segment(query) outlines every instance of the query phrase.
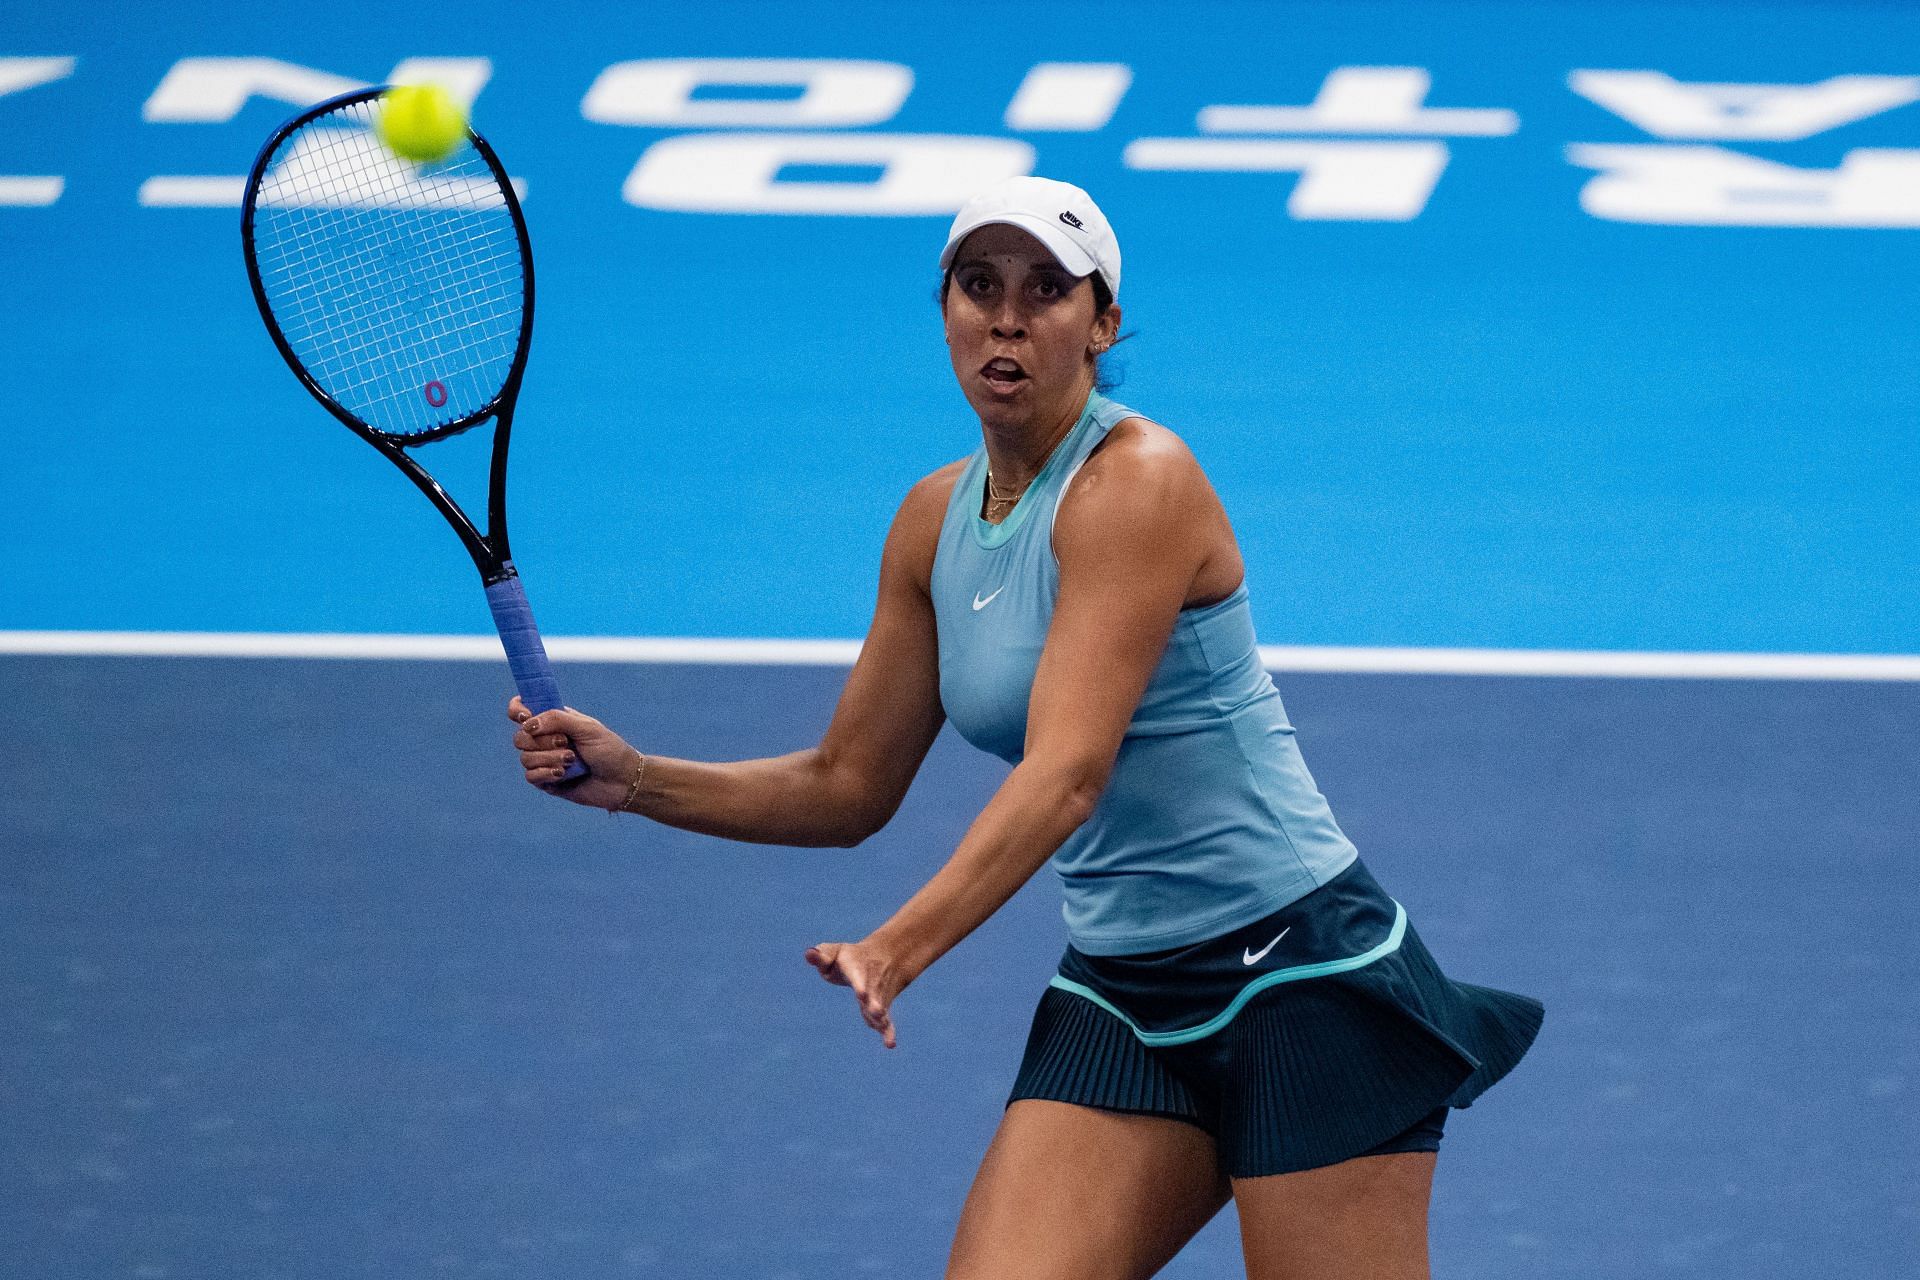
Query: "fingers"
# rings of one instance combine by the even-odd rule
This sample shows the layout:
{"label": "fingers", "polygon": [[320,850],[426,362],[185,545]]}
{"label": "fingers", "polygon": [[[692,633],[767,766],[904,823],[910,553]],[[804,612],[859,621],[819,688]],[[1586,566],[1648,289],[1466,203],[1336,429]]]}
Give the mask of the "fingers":
{"label": "fingers", "polygon": [[897,1044],[897,1037],[894,1025],[886,1006],[873,997],[869,996],[861,998],[861,1010],[863,1019],[869,1027],[881,1034],[885,1048],[895,1048]]}
{"label": "fingers", "polygon": [[597,730],[604,731],[604,727],[593,718],[568,709],[558,709],[546,711],[520,720],[522,732],[533,736],[550,735],[573,737],[592,733]]}
{"label": "fingers", "polygon": [[847,986],[851,985],[847,976],[840,970],[837,960],[838,953],[841,949],[841,944],[828,943],[811,948],[805,953],[806,960],[816,968],[822,978],[837,985]]}
{"label": "fingers", "polygon": [[512,745],[519,751],[526,779],[530,784],[547,789],[562,781],[566,772],[575,762],[574,744],[567,730],[569,723],[597,724],[589,718],[570,710],[548,712],[537,718],[517,694],[509,701],[508,716],[522,727],[512,738]]}
{"label": "fingers", "polygon": [[[533,714],[525,705],[520,696],[516,695],[510,699],[508,710],[509,719],[522,726],[521,732],[515,734],[512,745],[524,753],[532,751],[554,751],[570,746],[570,737],[555,724],[528,725],[533,719]],[[540,731],[534,732],[536,726]]]}
{"label": "fingers", "polygon": [[890,1049],[897,1047],[897,1032],[890,1014],[889,1001],[881,997],[870,984],[868,974],[859,952],[845,944],[827,943],[810,948],[804,956],[827,981],[852,988],[863,1022],[882,1036],[883,1044]]}
{"label": "fingers", "polygon": [[571,750],[523,751],[521,755],[523,767],[527,781],[535,785],[551,785],[561,780],[566,770],[574,762],[574,754]]}
{"label": "fingers", "polygon": [[571,740],[567,735],[560,733],[551,733],[529,734],[524,729],[516,733],[511,744],[523,753],[560,750],[570,748]]}

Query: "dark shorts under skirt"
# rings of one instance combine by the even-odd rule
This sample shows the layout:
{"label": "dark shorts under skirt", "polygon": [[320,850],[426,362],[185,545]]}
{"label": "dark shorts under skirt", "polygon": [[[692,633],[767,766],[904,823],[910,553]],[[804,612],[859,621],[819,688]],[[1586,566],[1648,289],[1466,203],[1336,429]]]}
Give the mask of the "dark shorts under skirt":
{"label": "dark shorts under skirt", "polygon": [[1517,1064],[1538,1033],[1544,1007],[1528,997],[1446,978],[1399,907],[1358,861],[1319,889],[1258,921],[1206,942],[1138,956],[1089,956],[1069,947],[1037,1011],[1010,1101],[1041,1099],[1184,1120],[1214,1136],[1230,1177],[1254,1177],[1327,1166],[1361,1155],[1436,1149],[1446,1108],[1464,1108]]}

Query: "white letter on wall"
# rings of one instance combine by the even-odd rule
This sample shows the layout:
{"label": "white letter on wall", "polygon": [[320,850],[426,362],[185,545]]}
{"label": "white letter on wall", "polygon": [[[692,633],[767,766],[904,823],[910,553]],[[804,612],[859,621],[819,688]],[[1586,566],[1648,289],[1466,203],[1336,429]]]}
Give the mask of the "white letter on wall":
{"label": "white letter on wall", "polygon": [[1006,110],[1004,121],[1009,129],[1020,131],[1094,131],[1106,127],[1132,82],[1131,68],[1121,63],[1039,63],[1029,71]]}
{"label": "white letter on wall", "polygon": [[[624,62],[607,67],[596,79],[582,103],[583,116],[598,123],[665,128],[713,127],[842,128],[883,123],[897,114],[913,86],[913,71],[901,64],[871,60],[745,59],[654,59]],[[695,93],[705,85],[800,87],[799,97],[699,99]]]}
{"label": "white letter on wall", "polygon": [[1449,159],[1444,142],[1338,142],[1160,138],[1142,138],[1130,144],[1123,155],[1127,167],[1147,170],[1297,172],[1302,175],[1287,203],[1290,216],[1306,220],[1407,221],[1420,215]]}
{"label": "white letter on wall", "polygon": [[1837,76],[1812,85],[1741,83],[1682,83],[1661,72],[1577,70],[1568,77],[1571,89],[1656,137],[1737,141],[1797,141],[1920,100],[1920,77],[1865,75]]}
{"label": "white letter on wall", "polygon": [[[867,215],[949,215],[977,191],[1002,179],[1032,172],[1033,147],[1013,139],[976,136],[900,134],[695,133],[662,138],[647,149],[624,184],[623,195],[630,204],[645,208],[704,213]],[[871,181],[782,180],[781,171],[793,166],[854,167],[879,171]]]}
{"label": "white letter on wall", "polygon": [[1497,108],[1433,108],[1424,106],[1432,78],[1424,67],[1339,67],[1328,75],[1311,106],[1219,105],[1203,107],[1197,119],[1202,132],[1408,134],[1458,136],[1506,136],[1518,131],[1520,118],[1512,110]]}
{"label": "white letter on wall", "polygon": [[[234,120],[254,96],[303,107],[368,85],[364,81],[269,58],[207,58],[183,58],[173,65],[143,107],[143,117],[149,122],[220,123]],[[470,105],[492,75],[489,58],[409,58],[395,65],[387,80],[391,83],[431,82],[440,84]]]}
{"label": "white letter on wall", "polygon": [[1920,150],[1856,149],[1847,153],[1838,169],[1799,169],[1711,146],[1615,145],[1576,144],[1566,153],[1574,164],[1603,171],[1586,183],[1580,195],[1581,207],[1594,216],[1618,221],[1672,225],[1707,225],[1920,228]]}
{"label": "white letter on wall", "polygon": [[[70,57],[0,57],[0,97],[71,76],[77,59]],[[0,206],[43,207],[55,204],[64,189],[64,180],[61,176],[0,175]]]}
{"label": "white letter on wall", "polygon": [[[176,61],[146,103],[142,113],[149,122],[222,123],[234,120],[252,99],[258,97],[302,107],[367,86],[367,82],[269,58],[189,58]],[[244,195],[245,175],[156,175],[142,183],[138,195],[139,204],[151,207],[238,207]],[[448,58],[414,57],[397,63],[386,78],[388,83],[436,82],[470,107],[492,75],[488,58]],[[525,190],[521,179],[513,179],[517,190]]]}
{"label": "white letter on wall", "polygon": [[0,57],[0,96],[17,93],[29,88],[59,80],[71,76],[76,64],[75,57]]}

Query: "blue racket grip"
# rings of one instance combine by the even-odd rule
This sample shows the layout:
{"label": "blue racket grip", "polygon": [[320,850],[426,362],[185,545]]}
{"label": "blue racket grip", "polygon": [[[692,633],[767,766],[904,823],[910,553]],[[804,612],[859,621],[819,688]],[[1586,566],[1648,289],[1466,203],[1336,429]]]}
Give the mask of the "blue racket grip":
{"label": "blue racket grip", "polygon": [[[550,662],[543,645],[518,575],[513,575],[488,585],[485,591],[520,698],[529,710],[537,714],[564,706]],[[562,775],[562,781],[570,781],[587,775],[588,770],[577,758]]]}

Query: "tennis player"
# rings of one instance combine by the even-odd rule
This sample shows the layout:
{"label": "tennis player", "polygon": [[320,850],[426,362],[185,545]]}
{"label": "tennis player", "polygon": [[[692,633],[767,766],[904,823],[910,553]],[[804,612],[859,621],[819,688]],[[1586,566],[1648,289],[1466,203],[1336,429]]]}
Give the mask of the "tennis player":
{"label": "tennis player", "polygon": [[1121,253],[1108,221],[1084,190],[1058,181],[1018,177],[979,195],[959,212],[942,251],[941,309],[955,377],[982,425],[982,448],[920,480],[903,500],[884,547],[874,622],[823,739],[813,750],[741,763],[706,763],[641,755],[592,717],[510,709],[527,781],[551,790],[576,751],[592,777],[556,795],[735,840],[851,846],[881,829],[895,811],[943,721],[1015,766],[943,868],[886,922],[862,941],[820,943],[806,957],[826,980],[851,987],[863,1019],[893,1047],[895,998],[1051,859],[1064,884],[1068,949],[1038,1008],[1009,1104],[965,1205],[947,1275],[968,1280],[1150,1277],[1232,1197],[1253,1280],[1426,1277],[1428,1198],[1444,1118],[1508,1072],[1532,1042],[1543,1012],[1535,1000],[1445,978],[1406,917],[1358,859],[1304,765],[1280,699],[1257,655],[1240,553],[1220,500],[1178,436],[1097,391],[1100,358],[1118,336]]}

